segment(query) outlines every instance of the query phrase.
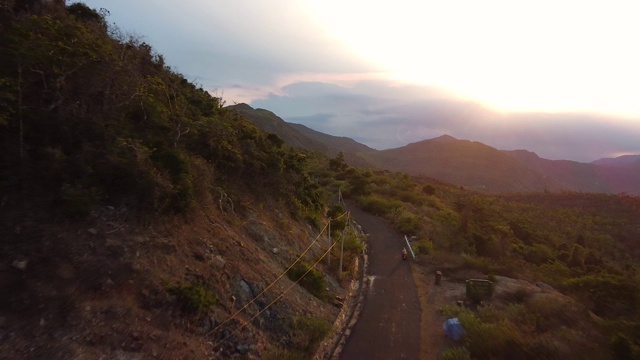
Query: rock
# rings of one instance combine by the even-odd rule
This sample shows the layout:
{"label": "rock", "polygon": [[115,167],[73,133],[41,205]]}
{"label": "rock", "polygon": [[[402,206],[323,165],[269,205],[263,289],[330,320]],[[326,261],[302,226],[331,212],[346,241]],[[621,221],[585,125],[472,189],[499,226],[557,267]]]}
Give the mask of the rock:
{"label": "rock", "polygon": [[218,255],[216,255],[213,259],[212,261],[214,266],[219,270],[224,269],[225,265],[226,265],[226,261],[222,256]]}
{"label": "rock", "polygon": [[13,267],[19,270],[24,271],[25,271],[28,263],[28,260],[26,259],[24,260],[14,260],[12,264]]}
{"label": "rock", "polygon": [[95,235],[99,232],[94,228],[89,228],[87,231],[92,234]]}
{"label": "rock", "polygon": [[245,344],[241,344],[237,346],[236,349],[239,353],[243,354],[243,355],[248,353],[250,349],[251,348],[247,345]]}
{"label": "rock", "polygon": [[253,292],[249,284],[244,280],[240,280],[239,284],[242,290],[246,293],[251,297],[253,297]]}
{"label": "rock", "polygon": [[271,250],[273,254],[277,254],[281,251],[277,248],[274,248]]}

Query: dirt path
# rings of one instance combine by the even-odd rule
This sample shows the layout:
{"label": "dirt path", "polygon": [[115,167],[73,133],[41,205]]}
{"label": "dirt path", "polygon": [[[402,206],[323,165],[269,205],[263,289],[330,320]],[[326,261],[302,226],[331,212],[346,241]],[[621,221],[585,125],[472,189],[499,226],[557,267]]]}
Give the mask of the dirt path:
{"label": "dirt path", "polygon": [[402,260],[400,254],[405,241],[389,224],[380,218],[373,216],[347,204],[352,216],[363,228],[368,235],[369,245],[368,249],[369,267],[364,305],[358,321],[352,330],[340,355],[340,359],[418,359],[420,355],[422,309],[412,275],[410,262]]}

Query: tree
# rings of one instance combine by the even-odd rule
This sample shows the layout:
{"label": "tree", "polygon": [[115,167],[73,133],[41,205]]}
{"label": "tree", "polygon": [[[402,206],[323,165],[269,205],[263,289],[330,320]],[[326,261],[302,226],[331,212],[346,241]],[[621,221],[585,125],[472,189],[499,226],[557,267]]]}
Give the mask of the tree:
{"label": "tree", "polygon": [[344,158],[344,156],[343,152],[339,152],[336,157],[329,160],[329,166],[331,170],[338,171],[342,171],[347,170],[348,166]]}

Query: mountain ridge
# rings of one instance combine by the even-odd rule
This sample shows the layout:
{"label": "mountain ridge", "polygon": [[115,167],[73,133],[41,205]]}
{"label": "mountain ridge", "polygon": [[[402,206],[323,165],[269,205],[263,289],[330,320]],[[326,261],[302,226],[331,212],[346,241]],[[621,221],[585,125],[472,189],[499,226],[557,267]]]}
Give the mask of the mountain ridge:
{"label": "mountain ridge", "polygon": [[455,138],[447,134],[419,141],[395,148],[382,150],[373,149],[350,138],[325,134],[301,124],[289,123],[270,111],[268,116],[263,116],[264,109],[254,109],[245,103],[231,107],[243,114],[259,128],[281,137],[286,144],[320,152],[328,156],[335,156],[342,151],[346,162],[353,166],[405,172],[412,175],[432,177],[474,190],[496,193],[513,192],[566,191],[640,194],[640,155],[628,155],[611,159],[603,158],[590,163],[567,160],[553,160],[542,158],[534,152],[525,149],[511,150],[500,150],[481,142]]}

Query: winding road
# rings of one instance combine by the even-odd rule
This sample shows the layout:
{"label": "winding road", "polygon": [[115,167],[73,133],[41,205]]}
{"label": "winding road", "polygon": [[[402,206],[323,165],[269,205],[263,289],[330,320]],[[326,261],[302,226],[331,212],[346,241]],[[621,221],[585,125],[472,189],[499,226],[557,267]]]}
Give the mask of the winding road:
{"label": "winding road", "polygon": [[410,263],[401,259],[401,250],[405,244],[403,236],[399,234],[383,219],[369,214],[347,203],[347,208],[355,220],[368,235],[368,248],[369,268],[366,277],[368,282],[362,311],[357,322],[353,327],[339,358],[346,360],[358,359],[418,359],[420,355],[420,336],[421,308],[416,288],[412,277]]}

